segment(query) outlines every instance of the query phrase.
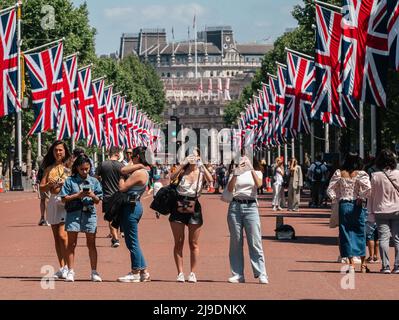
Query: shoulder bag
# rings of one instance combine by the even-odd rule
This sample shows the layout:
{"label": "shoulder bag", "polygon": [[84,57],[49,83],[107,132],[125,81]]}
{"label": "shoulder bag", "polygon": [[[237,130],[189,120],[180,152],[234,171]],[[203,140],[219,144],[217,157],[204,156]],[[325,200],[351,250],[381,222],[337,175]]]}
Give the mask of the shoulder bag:
{"label": "shoulder bag", "polygon": [[201,188],[200,181],[200,180],[202,173],[200,172],[198,176],[197,186],[196,193],[194,198],[189,200],[185,197],[182,197],[182,198],[178,196],[177,203],[176,211],[181,214],[194,214],[195,212],[195,208],[198,197],[199,188]]}

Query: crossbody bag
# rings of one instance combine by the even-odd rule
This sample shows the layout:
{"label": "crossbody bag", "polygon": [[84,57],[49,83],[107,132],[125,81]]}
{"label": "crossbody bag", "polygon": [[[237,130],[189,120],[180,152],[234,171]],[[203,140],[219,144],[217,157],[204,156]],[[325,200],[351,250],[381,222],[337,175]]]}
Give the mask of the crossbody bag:
{"label": "crossbody bag", "polygon": [[202,173],[200,172],[198,176],[197,185],[195,196],[193,199],[189,199],[185,198],[186,197],[180,198],[178,196],[176,211],[181,214],[194,214],[195,212],[195,208],[198,197],[199,188],[201,188],[200,183],[200,181]]}

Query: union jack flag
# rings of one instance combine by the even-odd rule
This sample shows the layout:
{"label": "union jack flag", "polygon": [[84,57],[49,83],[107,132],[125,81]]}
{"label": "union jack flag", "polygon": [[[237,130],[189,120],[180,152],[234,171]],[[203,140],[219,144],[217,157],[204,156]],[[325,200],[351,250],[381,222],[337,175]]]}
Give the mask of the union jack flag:
{"label": "union jack flag", "polygon": [[76,113],[77,108],[78,104],[78,84],[77,75],[78,65],[77,56],[75,55],[66,60],[63,64],[63,88],[62,95],[58,117],[58,125],[57,140],[63,140],[72,137],[75,131]]}
{"label": "union jack flag", "polygon": [[104,92],[106,107],[106,113],[104,119],[104,134],[102,144],[106,146],[107,150],[108,149],[112,146],[116,146],[117,137],[114,133],[113,127],[112,125],[114,121],[115,116],[113,104],[113,86],[109,86],[105,88]]}
{"label": "union jack flag", "polygon": [[349,116],[353,118],[358,118],[357,107],[357,103],[353,97],[347,96],[340,93],[342,90],[341,75],[342,65],[341,61],[342,27],[341,28],[342,15],[319,5],[316,5],[317,34],[315,64],[316,68],[316,84],[315,97],[312,105],[311,116],[315,119],[321,120],[325,123],[333,124],[340,127],[346,127],[346,118]]}
{"label": "union jack flag", "polygon": [[35,122],[28,135],[42,132],[46,132],[57,128],[58,113],[62,96],[63,86],[63,44],[59,43],[58,45],[39,53],[29,54],[25,55],[25,59],[32,89],[32,100],[36,118]]}
{"label": "union jack flag", "polygon": [[389,16],[388,27],[388,33],[389,37],[388,38],[390,54],[391,61],[391,65],[395,70],[399,71],[399,0],[388,0],[388,12]]}
{"label": "union jack flag", "polygon": [[101,146],[103,137],[102,133],[104,130],[104,119],[106,112],[106,104],[104,88],[105,86],[105,81],[106,80],[102,79],[97,81],[92,84],[92,88],[95,99],[94,98],[93,115],[93,121],[91,129],[91,135],[87,146],[92,146],[93,144],[97,146]]}
{"label": "union jack flag", "polygon": [[315,78],[315,73],[314,62],[291,52],[287,52],[287,78],[285,94],[285,103],[284,122],[283,126],[286,128],[291,129],[297,133],[302,132],[310,133],[310,126],[309,121]]}
{"label": "union jack flag", "polygon": [[78,93],[79,99],[79,103],[77,119],[77,128],[75,140],[77,141],[87,139],[93,133],[92,130],[94,121],[93,110],[95,99],[92,88],[92,78],[91,67],[89,66],[78,71],[78,83],[79,89]]}
{"label": "union jack flag", "polygon": [[283,127],[284,114],[285,104],[285,94],[286,84],[287,70],[287,66],[279,63],[277,63],[277,80],[275,84],[276,94],[276,116],[278,119],[278,127],[277,134],[280,144],[285,143],[285,137],[289,137],[290,131]]}
{"label": "union jack flag", "polygon": [[274,80],[270,75],[269,78],[269,84],[267,88],[268,93],[270,102],[269,107],[269,117],[270,125],[269,123],[270,128],[268,134],[268,141],[270,145],[277,145],[278,141],[275,139],[278,128],[279,120],[277,114],[278,116],[278,110],[276,104],[276,89]]}
{"label": "union jack flag", "polygon": [[6,115],[21,111],[21,106],[18,97],[17,87],[18,77],[17,43],[16,28],[16,10],[14,9],[0,15],[0,117],[6,116]]}
{"label": "union jack flag", "polygon": [[344,72],[343,77],[343,94],[349,96],[353,96],[356,100],[366,102],[383,107],[386,107],[386,84],[388,64],[388,41],[387,26],[388,22],[387,5],[387,0],[344,0],[342,25],[343,29],[342,52],[343,68]]}

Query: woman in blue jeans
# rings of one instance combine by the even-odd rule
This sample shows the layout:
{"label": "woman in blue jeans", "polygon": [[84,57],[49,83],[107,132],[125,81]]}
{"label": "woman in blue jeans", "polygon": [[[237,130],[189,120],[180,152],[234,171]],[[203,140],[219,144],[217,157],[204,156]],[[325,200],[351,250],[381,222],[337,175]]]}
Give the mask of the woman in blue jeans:
{"label": "woman in blue jeans", "polygon": [[266,270],[264,254],[262,246],[261,226],[258,208],[257,195],[257,189],[262,186],[262,174],[258,160],[254,160],[254,166],[252,166],[248,158],[244,157],[240,159],[240,164],[238,168],[234,169],[228,185],[228,191],[233,193],[233,200],[230,205],[228,213],[228,223],[230,234],[230,250],[229,254],[232,277],[227,280],[231,283],[245,283],[244,272],[243,239],[243,231],[245,230],[254,277],[258,279],[260,284],[268,284],[268,278]]}
{"label": "woman in blue jeans", "polygon": [[[150,282],[150,276],[147,269],[147,265],[140,246],[138,234],[138,226],[143,214],[143,208],[140,199],[147,187],[149,179],[149,175],[144,166],[148,166],[145,156],[147,148],[143,147],[139,147],[133,150],[132,162],[139,170],[134,171],[126,181],[122,179],[120,181],[120,191],[126,193],[130,196],[131,202],[127,204],[123,207],[123,213],[121,221],[121,226],[124,232],[126,245],[130,252],[131,258],[131,272],[127,275],[118,279],[119,282],[129,283],[140,282]],[[144,167],[139,166],[140,164]]]}

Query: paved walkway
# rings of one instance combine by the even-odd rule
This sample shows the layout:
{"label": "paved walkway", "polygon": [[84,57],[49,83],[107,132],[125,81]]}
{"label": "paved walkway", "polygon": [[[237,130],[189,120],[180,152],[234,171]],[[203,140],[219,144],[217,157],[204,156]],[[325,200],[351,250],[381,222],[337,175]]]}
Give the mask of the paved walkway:
{"label": "paved walkway", "polygon": [[[227,204],[223,203],[218,195],[204,195],[202,199],[205,223],[200,240],[201,256],[197,276],[199,280],[198,284],[175,283],[176,273],[172,252],[173,241],[167,217],[156,220],[153,212],[149,209],[150,197],[144,198],[145,213],[139,228],[141,242],[153,281],[149,283],[129,284],[116,283],[116,278],[129,272],[129,255],[124,243],[117,249],[111,248],[106,224],[100,215],[98,234],[99,271],[104,281],[103,283],[93,283],[89,281],[90,268],[84,235],[80,235],[76,260],[76,277],[78,281],[71,283],[56,281],[54,289],[44,290],[41,286],[42,277],[41,270],[43,266],[50,265],[57,266],[51,230],[47,227],[38,227],[39,213],[39,203],[34,193],[0,193],[0,262],[0,299],[74,299],[79,300],[94,299],[187,300],[216,300],[315,299],[399,299],[399,275],[382,275],[378,273],[380,265],[371,265],[372,274],[355,274],[355,290],[345,290],[341,288],[341,281],[345,275],[341,273],[341,264],[336,263],[338,252],[336,244],[337,230],[328,228],[329,214],[328,210],[302,208],[300,213],[283,213],[286,217],[284,222],[294,226],[298,237],[296,241],[284,242],[274,240],[274,233],[276,214],[271,209],[270,195],[261,201],[261,213],[263,241],[270,281],[270,285],[259,285],[253,277],[247,251],[245,249],[246,273],[247,283],[235,285],[225,282],[230,275],[228,257],[229,236],[226,219]],[[186,245],[185,252],[185,273],[189,272],[189,251]]]}

